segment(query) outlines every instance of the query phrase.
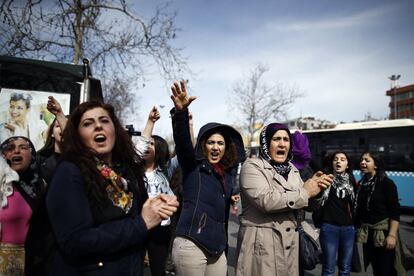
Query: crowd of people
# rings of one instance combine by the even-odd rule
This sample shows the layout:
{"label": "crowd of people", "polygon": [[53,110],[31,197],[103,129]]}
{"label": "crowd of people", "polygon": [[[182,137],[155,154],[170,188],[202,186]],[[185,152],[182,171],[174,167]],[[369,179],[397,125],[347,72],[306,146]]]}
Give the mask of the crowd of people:
{"label": "crowd of people", "polygon": [[[170,154],[168,142],[161,137],[153,134],[154,125],[161,117],[156,107],[152,108],[141,136],[131,138],[117,117],[111,105],[99,102],[83,102],[65,117],[59,102],[50,96],[46,107],[56,118],[45,132],[46,144],[38,152],[30,138],[16,131],[17,121],[6,128],[15,133],[1,143],[0,174],[0,275],[143,275],[147,257],[152,275],[166,276],[166,264],[171,262],[177,276],[227,276],[228,226],[231,207],[241,200],[240,228],[238,233],[236,275],[303,275],[303,269],[299,264],[299,247],[298,221],[304,219],[304,210],[313,212],[314,225],[320,229],[320,242],[322,250],[322,275],[334,275],[337,266],[339,275],[350,275],[352,259],[357,241],[363,243],[363,259],[366,268],[371,263],[375,275],[404,275],[398,244],[402,242],[398,233],[400,214],[396,185],[385,175],[385,167],[381,157],[372,152],[364,152],[360,159],[361,180],[357,182],[352,172],[351,161],[347,151],[338,151],[327,156],[324,168],[313,168],[310,148],[306,136],[299,132],[291,133],[286,125],[275,123],[265,125],[260,134],[260,148],[247,159],[242,137],[236,129],[229,125],[213,122],[203,125],[195,139],[189,107],[196,98],[187,93],[184,81],[172,83],[171,92],[172,107],[171,114],[175,153]],[[28,108],[24,99],[15,98],[13,104]]]}

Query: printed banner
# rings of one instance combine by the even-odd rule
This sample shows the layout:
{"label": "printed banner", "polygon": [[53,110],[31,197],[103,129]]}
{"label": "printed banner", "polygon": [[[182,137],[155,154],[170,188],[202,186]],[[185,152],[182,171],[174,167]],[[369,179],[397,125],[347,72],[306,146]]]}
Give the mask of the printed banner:
{"label": "printed banner", "polygon": [[24,136],[29,138],[32,142],[37,150],[41,149],[45,142],[48,128],[54,119],[54,115],[48,111],[46,107],[49,96],[53,96],[60,104],[64,113],[68,115],[70,108],[70,94],[49,92],[31,91],[13,89],[1,88],[0,97],[0,142],[2,142],[6,139],[13,136]]}

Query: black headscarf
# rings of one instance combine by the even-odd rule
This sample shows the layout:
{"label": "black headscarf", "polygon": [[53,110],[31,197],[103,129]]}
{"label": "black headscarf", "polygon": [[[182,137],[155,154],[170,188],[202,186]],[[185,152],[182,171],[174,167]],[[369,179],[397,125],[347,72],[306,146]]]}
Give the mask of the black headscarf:
{"label": "black headscarf", "polygon": [[[291,170],[291,167],[289,163],[293,156],[292,151],[292,139],[291,134],[287,126],[283,124],[276,123],[272,123],[265,126],[262,130],[260,136],[260,150],[259,155],[269,163],[276,171],[279,174],[286,178]],[[288,133],[290,140],[290,145],[288,153],[287,158],[282,164],[276,163],[271,157],[269,152],[271,140],[273,136],[278,130],[284,130]]]}
{"label": "black headscarf", "polygon": [[16,184],[17,189],[21,192],[23,196],[32,208],[33,208],[38,198],[42,192],[44,188],[44,184],[43,180],[39,177],[37,164],[36,159],[36,152],[35,148],[33,144],[27,137],[21,136],[12,136],[4,141],[0,146],[0,149],[2,153],[5,151],[8,144],[18,139],[22,139],[28,142],[28,144],[31,150],[31,162],[28,168],[23,172],[18,172],[20,180]]}

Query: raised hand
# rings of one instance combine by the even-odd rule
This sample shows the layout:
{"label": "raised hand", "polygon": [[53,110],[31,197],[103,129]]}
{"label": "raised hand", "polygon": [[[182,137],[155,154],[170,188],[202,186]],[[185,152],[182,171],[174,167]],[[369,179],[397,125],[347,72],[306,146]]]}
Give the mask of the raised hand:
{"label": "raised hand", "polygon": [[63,113],[63,111],[60,104],[53,96],[50,96],[48,97],[47,108],[49,111],[50,112],[56,116],[57,114],[62,113]]}
{"label": "raised hand", "polygon": [[142,134],[145,138],[149,139],[151,138],[155,122],[160,118],[160,114],[156,106],[153,106],[148,116],[148,119],[143,132]]}
{"label": "raised hand", "polygon": [[[49,96],[48,99],[47,105],[47,109],[53,114],[54,114],[58,123],[60,127],[62,132],[63,132],[66,126],[67,120],[68,120],[65,116],[65,114],[64,114],[60,104],[53,96]],[[44,132],[44,135],[46,135],[46,132]]]}
{"label": "raised hand", "polygon": [[148,120],[152,121],[154,123],[158,120],[160,119],[160,113],[157,108],[158,107],[154,106],[153,107],[150,112],[148,118]]}
{"label": "raised hand", "polygon": [[188,107],[191,103],[193,101],[197,98],[193,96],[189,97],[186,90],[185,83],[182,79],[180,83],[176,82],[175,81],[171,87],[171,89],[172,93],[171,98],[174,103],[175,109],[178,110],[182,110]]}

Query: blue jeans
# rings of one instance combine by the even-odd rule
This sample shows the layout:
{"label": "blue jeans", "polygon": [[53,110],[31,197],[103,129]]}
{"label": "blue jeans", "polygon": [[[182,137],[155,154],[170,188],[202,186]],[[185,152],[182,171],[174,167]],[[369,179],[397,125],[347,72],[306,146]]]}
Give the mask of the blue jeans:
{"label": "blue jeans", "polygon": [[337,261],[337,253],[338,255],[338,259],[339,275],[343,276],[350,275],[352,255],[355,238],[355,231],[354,226],[338,226],[326,223],[322,223],[320,230],[320,242],[323,254],[323,261],[322,274],[323,276],[334,275]]}

